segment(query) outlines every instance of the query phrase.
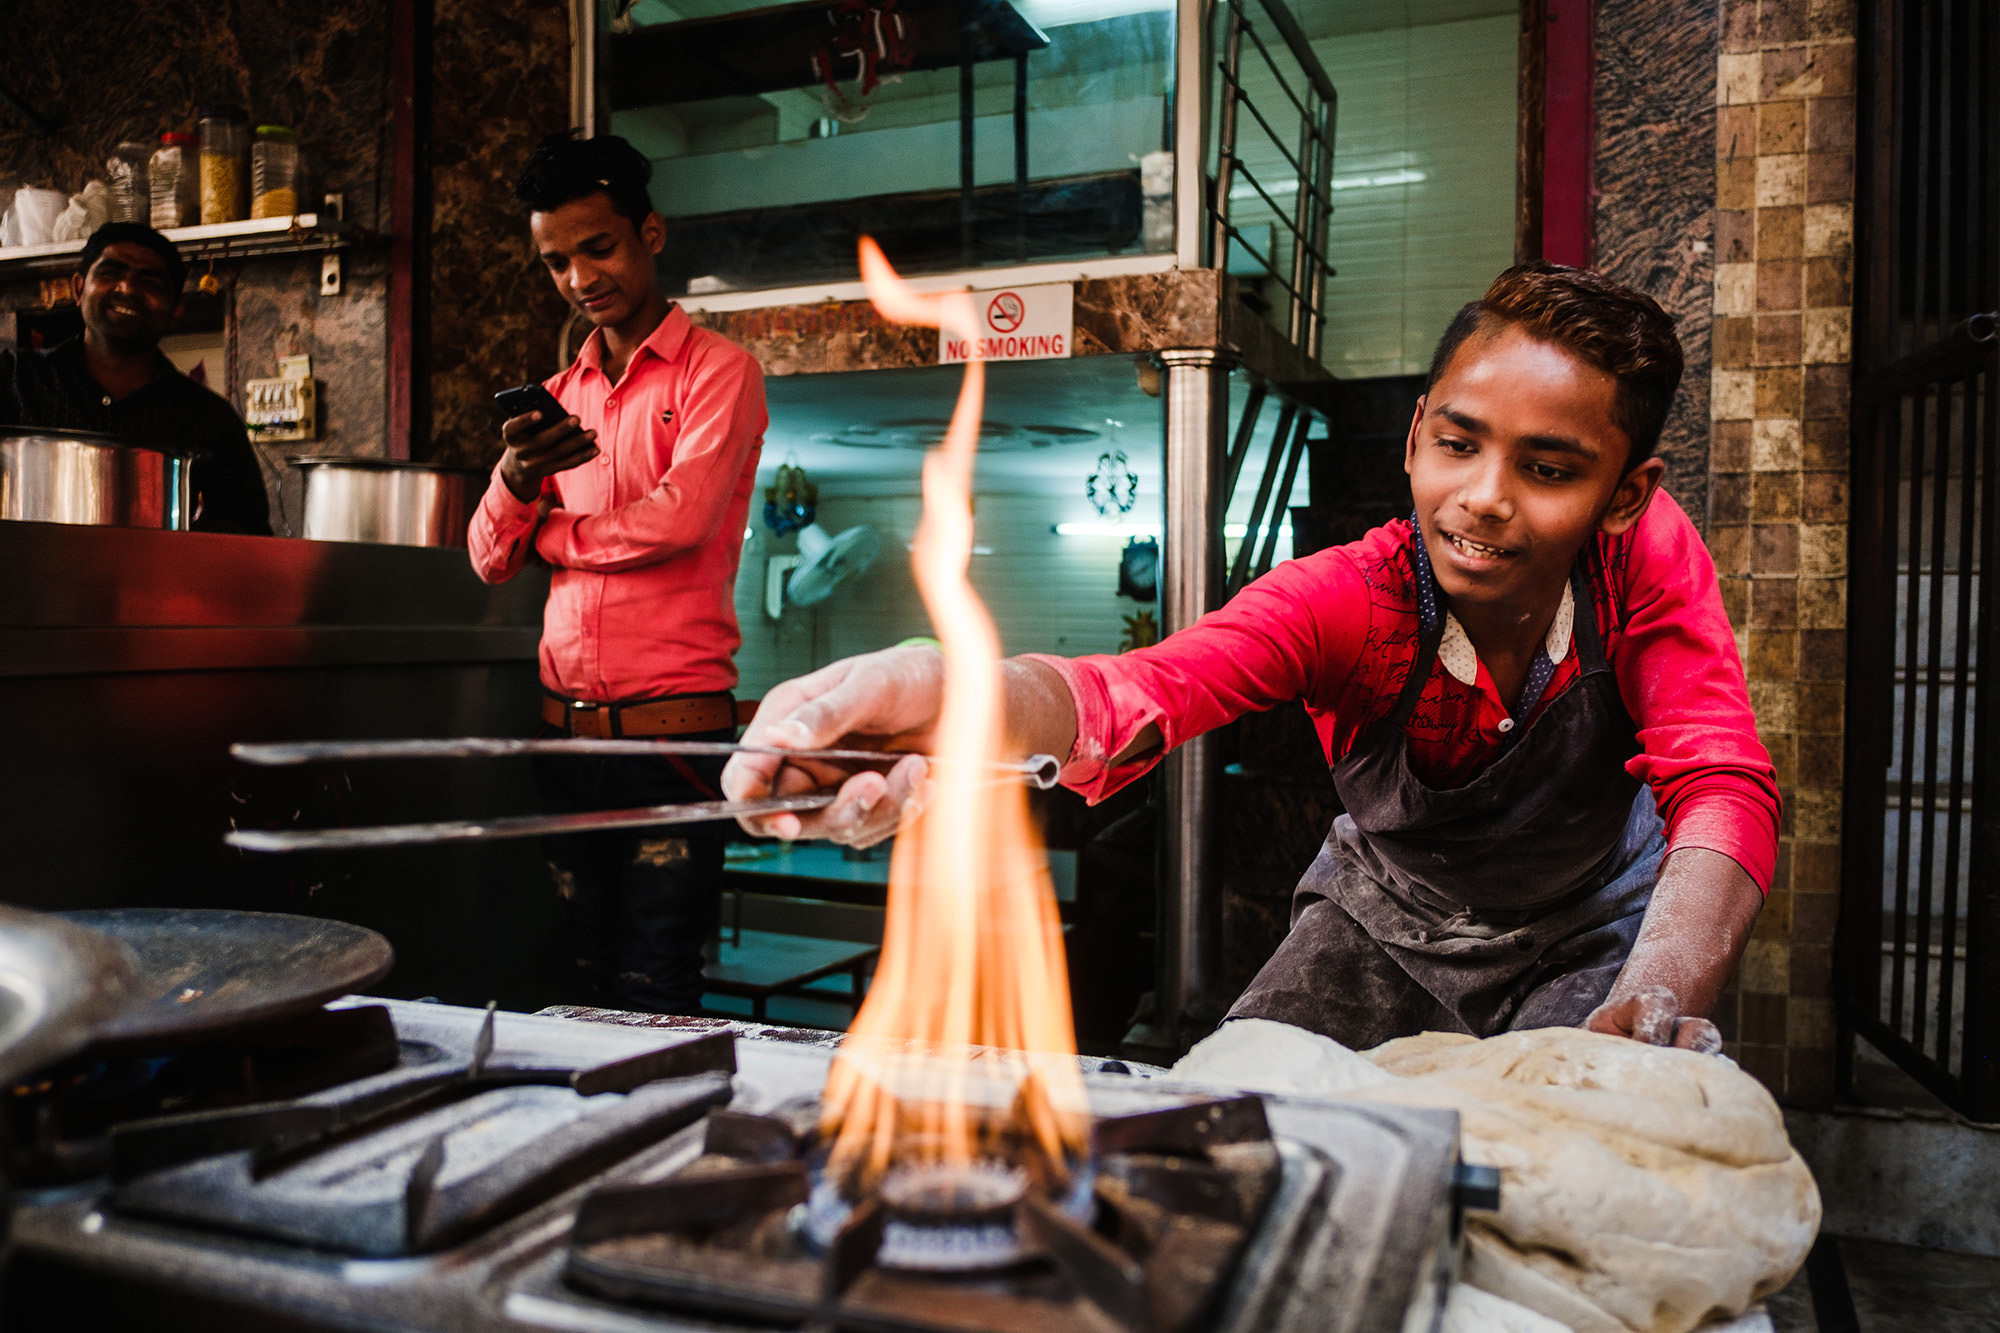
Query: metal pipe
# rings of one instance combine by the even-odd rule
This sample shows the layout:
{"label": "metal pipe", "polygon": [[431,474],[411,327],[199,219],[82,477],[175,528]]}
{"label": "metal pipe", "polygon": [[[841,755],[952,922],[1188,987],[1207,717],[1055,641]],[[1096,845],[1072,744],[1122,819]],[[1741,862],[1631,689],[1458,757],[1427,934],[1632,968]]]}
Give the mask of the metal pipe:
{"label": "metal pipe", "polygon": [[1013,120],[1014,148],[1014,199],[1015,247],[1017,259],[1025,259],[1027,255],[1026,195],[1029,179],[1028,124],[1028,60],[1025,52],[1015,57]]}
{"label": "metal pipe", "polygon": [[[1264,517],[1264,511],[1273,490],[1288,440],[1288,433],[1298,411],[1297,404],[1287,401],[1282,404],[1277,424],[1248,519],[1246,536],[1240,544],[1225,584],[1225,599],[1239,590],[1247,580],[1256,533]],[[1231,496],[1224,495],[1225,506]]]}
{"label": "metal pipe", "polygon": [[[1283,523],[1283,518],[1305,447],[1313,418],[1310,412],[1301,412],[1288,454],[1282,481],[1273,501],[1262,547],[1251,577],[1260,578],[1272,568],[1276,546]],[[1244,539],[1246,548],[1254,535],[1254,528]]]}
{"label": "metal pipe", "polygon": [[1224,508],[1233,496],[1268,390],[1266,382],[1260,377],[1252,374],[1250,388],[1242,413],[1239,417],[1235,435],[1228,454],[1225,480],[1222,488]]}
{"label": "metal pipe", "polygon": [[[1979,874],[1968,885],[1965,931],[1967,958],[1964,980],[1964,1027],[1962,1037],[1961,1109],[1978,1120],[2000,1119],[2000,1029],[1996,1029],[1996,1012],[2000,1012],[2000,890],[1991,874]],[[1973,865],[1992,867],[2000,858],[2000,803],[1995,800],[1991,778],[2000,759],[1992,708],[1976,710],[1974,721],[1973,819],[1970,853]],[[1987,406],[1984,423],[1979,566],[1984,572],[2000,568],[2000,461],[2000,368],[1990,356],[1982,375]],[[2000,661],[2000,600],[1990,573],[1980,580],[1977,655],[1982,665]],[[1989,142],[1989,168],[2000,155],[2000,138]]]}
{"label": "metal pipe", "polygon": [[[1300,178],[1294,204],[1291,285],[1292,292],[1287,321],[1287,337],[1294,347],[1304,348],[1308,340],[1306,330],[1310,314],[1305,297],[1310,229],[1309,219],[1312,200],[1310,181]],[[1316,151],[1313,106],[1309,105],[1307,114],[1300,119],[1299,161],[1304,162]]]}
{"label": "metal pipe", "polygon": [[1014,139],[1014,175],[1017,195],[1025,193],[1029,178],[1028,136],[1029,132],[1028,59],[1024,52],[1015,58],[1013,119]]}
{"label": "metal pipe", "polygon": [[1942,883],[1946,895],[1941,914],[1942,938],[1938,1008],[1941,1062],[1949,1063],[1952,1029],[1951,1019],[1957,980],[1955,961],[1959,920],[1966,903],[1959,891],[1962,844],[1967,833],[1965,811],[1968,748],[1966,734],[1972,691],[1972,576],[1975,554],[1973,536],[1977,529],[1981,384],[1985,383],[1985,413],[1992,413],[1992,375],[1967,379],[1959,485],[1960,512],[1956,550],[1957,599],[1954,646],[1948,810],[1946,850]]}
{"label": "metal pipe", "polygon": [[1309,168],[1294,158],[1290,150],[1285,147],[1275,130],[1255,102],[1246,96],[1240,84],[1226,78],[1225,83],[1230,91],[1239,99],[1242,110],[1248,111],[1251,117],[1264,132],[1271,146],[1302,182],[1300,188],[1308,188],[1303,182],[1309,175]]}
{"label": "metal pipe", "polygon": [[598,15],[602,7],[591,0],[571,0],[569,11],[571,52],[570,124],[578,128],[584,138],[595,137],[597,124],[597,97]]}
{"label": "metal pipe", "polygon": [[1294,55],[1320,99],[1331,100],[1335,95],[1333,83],[1319,62],[1303,29],[1283,0],[1262,0],[1264,9]]}
{"label": "metal pipe", "polygon": [[1315,362],[1321,358],[1326,317],[1325,288],[1332,269],[1327,257],[1330,222],[1334,209],[1331,198],[1338,105],[1337,96],[1327,102],[1322,109],[1321,139],[1316,160],[1318,168],[1315,184],[1319,208],[1315,242],[1315,276],[1310,288],[1313,315],[1308,353]]}
{"label": "metal pipe", "polygon": [[[1923,821],[1919,838],[1916,933],[1918,945],[1914,992],[1919,1001],[1912,1006],[1911,1039],[1920,1052],[1925,1047],[1930,975],[1930,936],[1933,919],[1934,856],[1939,820],[1935,815],[1938,787],[1939,728],[1942,688],[1943,619],[1947,541],[1953,394],[1949,385],[1938,394],[1932,475],[1930,573],[1928,592],[1928,630],[1922,660],[1908,664],[1909,682],[1904,688],[1923,690],[1924,726]],[[1919,457],[1911,483],[1921,490],[1924,480],[1923,460]],[[1940,1016],[1938,1031],[1949,1031],[1949,1013]],[[1946,822],[1956,823],[1956,810],[1946,816]],[[1906,613],[1917,616],[1914,600]],[[1920,670],[1924,678],[1920,688],[1916,680]]]}
{"label": "metal pipe", "polygon": [[[1191,624],[1216,604],[1222,585],[1220,532],[1223,443],[1227,434],[1230,354],[1214,348],[1162,351],[1166,492],[1161,604],[1164,631],[1172,633]],[[1183,744],[1163,762],[1165,814],[1162,854],[1160,952],[1156,1011],[1164,1036],[1176,1046],[1184,1045],[1185,1030],[1205,1023],[1220,959],[1220,893],[1214,870],[1210,829],[1219,772],[1216,738],[1210,734]]]}
{"label": "metal pipe", "polygon": [[1240,9],[1233,2],[1229,8],[1229,25],[1223,67],[1225,77],[1218,119],[1218,163],[1211,210],[1214,220],[1210,249],[1214,266],[1219,269],[1227,269],[1228,255],[1231,180],[1235,161],[1237,111],[1241,93],[1237,83],[1243,27]]}
{"label": "metal pipe", "polygon": [[959,133],[960,199],[960,242],[962,263],[971,264],[974,236],[975,181],[975,40],[973,28],[969,19],[960,26]]}
{"label": "metal pipe", "polygon": [[1912,553],[1902,602],[1905,634],[1899,666],[1907,675],[1903,689],[1899,763],[1897,864],[1894,900],[1894,957],[1891,969],[1891,1000],[1887,1019],[1898,1032],[1904,1030],[1910,893],[1910,857],[1917,737],[1917,690],[1913,688],[1919,657],[1919,616],[1914,612],[1922,595],[1922,560],[1917,557],[1924,535],[1923,459],[1928,439],[1930,385],[1921,387],[1903,401],[1911,408],[1906,434],[1909,464],[1908,549]]}
{"label": "metal pipe", "polygon": [[1208,205],[1205,191],[1207,80],[1212,43],[1209,26],[1214,0],[1176,0],[1176,26],[1174,110],[1176,261],[1183,270],[1203,267],[1204,214]]}

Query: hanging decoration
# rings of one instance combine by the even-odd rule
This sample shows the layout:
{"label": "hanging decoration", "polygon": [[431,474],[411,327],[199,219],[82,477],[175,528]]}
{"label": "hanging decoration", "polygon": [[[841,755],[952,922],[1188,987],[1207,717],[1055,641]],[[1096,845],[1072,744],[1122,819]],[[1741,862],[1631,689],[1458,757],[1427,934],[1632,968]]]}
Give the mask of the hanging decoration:
{"label": "hanging decoration", "polygon": [[[866,99],[884,82],[898,82],[899,73],[910,68],[915,58],[915,40],[897,6],[898,0],[839,0],[824,11],[830,31],[811,56],[812,69],[827,116],[845,123],[857,123],[867,115]],[[848,79],[856,91],[851,95],[840,86],[843,78]]]}
{"label": "hanging decoration", "polygon": [[1109,517],[1114,513],[1121,515],[1131,512],[1136,500],[1138,477],[1130,467],[1127,455],[1122,451],[1100,453],[1094,472],[1086,480],[1086,495],[1100,516]]}
{"label": "hanging decoration", "polygon": [[794,454],[788,454],[784,463],[777,468],[773,481],[765,490],[766,500],[763,513],[765,524],[779,537],[791,536],[811,524],[816,516],[817,486],[812,482]]}

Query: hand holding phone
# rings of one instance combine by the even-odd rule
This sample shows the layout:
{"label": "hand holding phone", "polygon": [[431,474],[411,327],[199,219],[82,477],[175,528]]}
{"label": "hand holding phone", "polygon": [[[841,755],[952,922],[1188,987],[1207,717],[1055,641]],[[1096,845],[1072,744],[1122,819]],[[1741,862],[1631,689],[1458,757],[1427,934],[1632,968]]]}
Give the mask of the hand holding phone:
{"label": "hand holding phone", "polygon": [[507,449],[501,464],[501,475],[512,493],[523,502],[531,502],[540,494],[542,482],[547,477],[590,461],[598,455],[595,431],[582,431],[576,418],[568,414],[543,385],[532,383],[498,392],[493,400],[506,417],[501,434]]}

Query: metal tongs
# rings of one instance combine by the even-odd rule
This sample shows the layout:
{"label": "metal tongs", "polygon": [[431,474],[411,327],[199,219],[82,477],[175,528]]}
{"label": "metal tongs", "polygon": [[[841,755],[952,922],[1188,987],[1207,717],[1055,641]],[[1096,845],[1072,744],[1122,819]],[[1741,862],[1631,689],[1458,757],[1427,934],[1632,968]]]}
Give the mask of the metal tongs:
{"label": "metal tongs", "polygon": [[[825,808],[836,798],[831,792],[748,801],[710,801],[613,810],[336,829],[236,829],[225,835],[225,843],[246,851],[271,852],[360,849],[662,826]],[[912,752],[841,749],[788,749],[728,742],[633,739],[532,739],[458,738],[319,742],[242,743],[230,747],[235,758],[261,766],[403,758],[486,758],[528,755],[612,756],[728,756],[739,752],[848,763],[896,763]],[[1061,763],[1051,755],[1032,755],[1021,761],[982,763],[999,780],[1025,780],[1044,791],[1056,785]]]}

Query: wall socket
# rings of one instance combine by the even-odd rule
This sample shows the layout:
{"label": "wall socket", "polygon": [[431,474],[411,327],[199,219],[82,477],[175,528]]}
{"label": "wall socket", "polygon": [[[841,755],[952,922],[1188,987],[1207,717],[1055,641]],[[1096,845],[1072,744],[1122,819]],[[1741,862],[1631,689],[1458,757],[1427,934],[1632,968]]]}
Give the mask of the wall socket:
{"label": "wall socket", "polygon": [[342,267],[340,255],[331,252],[323,255],[319,291],[322,296],[340,295],[342,284]]}
{"label": "wall socket", "polygon": [[308,441],[318,438],[316,381],[311,377],[309,356],[285,357],[279,362],[283,378],[250,380],[244,385],[245,423],[253,440],[261,442]]}

